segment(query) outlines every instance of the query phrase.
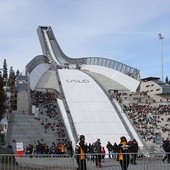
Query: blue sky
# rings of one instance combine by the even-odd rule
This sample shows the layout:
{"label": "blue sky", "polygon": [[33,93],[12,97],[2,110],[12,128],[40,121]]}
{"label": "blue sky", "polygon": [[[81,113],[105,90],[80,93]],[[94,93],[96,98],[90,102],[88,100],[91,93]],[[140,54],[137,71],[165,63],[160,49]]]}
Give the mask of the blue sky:
{"label": "blue sky", "polygon": [[42,54],[42,52],[36,30],[39,25],[47,26],[51,26],[58,42],[60,46],[66,55],[73,58],[86,57],[100,57],[113,59],[139,69],[141,72],[142,77],[151,76],[161,77],[161,64],[160,41],[157,34],[161,32],[164,38],[162,41],[163,53],[163,67],[164,79],[167,75],[170,80],[170,24],[169,20],[170,16],[170,0],[95,0],[4,0],[6,1],[0,0],[0,21],[1,25],[0,30],[0,68],[2,68],[4,59],[6,59],[8,67],[12,66],[15,72],[18,68],[21,72],[27,63],[35,56]]}

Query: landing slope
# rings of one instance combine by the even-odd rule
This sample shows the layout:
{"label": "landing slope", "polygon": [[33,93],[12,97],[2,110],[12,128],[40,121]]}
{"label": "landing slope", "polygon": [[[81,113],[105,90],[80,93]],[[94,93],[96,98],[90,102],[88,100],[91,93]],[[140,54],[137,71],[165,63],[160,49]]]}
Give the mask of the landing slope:
{"label": "landing slope", "polygon": [[96,82],[92,78],[86,74],[78,70],[64,69],[59,70],[59,74],[65,97],[73,119],[78,135],[84,134],[86,137],[86,142],[91,143],[95,142],[97,138],[100,138],[103,146],[106,146],[107,141],[115,142],[119,142],[120,136],[125,135],[129,140],[129,136],[120,119],[110,101],[106,95]]}

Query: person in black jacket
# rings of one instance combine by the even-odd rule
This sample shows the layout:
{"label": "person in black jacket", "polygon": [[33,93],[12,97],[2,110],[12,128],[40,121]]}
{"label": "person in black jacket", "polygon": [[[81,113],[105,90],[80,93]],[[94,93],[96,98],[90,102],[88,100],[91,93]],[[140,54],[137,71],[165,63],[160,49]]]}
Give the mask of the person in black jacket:
{"label": "person in black jacket", "polygon": [[106,147],[108,150],[108,155],[111,160],[112,156],[112,145],[110,141],[109,140],[106,146]]}
{"label": "person in black jacket", "polygon": [[113,155],[113,158],[116,158],[116,155],[118,151],[118,146],[116,142],[115,141],[112,147],[113,154],[112,152]]}
{"label": "person in black jacket", "polygon": [[165,156],[162,160],[164,162],[167,158],[167,162],[170,163],[170,138],[167,138],[167,139],[163,141],[163,148],[165,152],[166,155]]}
{"label": "person in black jacket", "polygon": [[131,141],[130,144],[130,150],[132,158],[131,159],[131,164],[136,165],[137,165],[136,160],[138,154],[138,150],[139,146],[138,148],[138,143],[135,139]]}
{"label": "person in black jacket", "polygon": [[86,160],[87,148],[85,144],[85,137],[84,135],[80,135],[80,139],[79,137],[80,140],[76,145],[75,149],[76,159],[78,166],[77,170],[86,170]]}
{"label": "person in black jacket", "polygon": [[127,141],[126,137],[122,136],[120,139],[120,144],[118,146],[118,155],[117,159],[119,162],[121,166],[122,170],[126,170],[128,169],[130,156],[129,155],[130,151],[129,148],[130,148],[127,142]]}

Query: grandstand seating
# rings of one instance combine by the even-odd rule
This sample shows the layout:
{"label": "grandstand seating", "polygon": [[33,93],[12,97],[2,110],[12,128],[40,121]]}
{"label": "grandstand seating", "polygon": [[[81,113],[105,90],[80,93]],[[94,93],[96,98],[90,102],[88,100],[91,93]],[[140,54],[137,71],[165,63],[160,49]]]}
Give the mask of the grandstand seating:
{"label": "grandstand seating", "polygon": [[[56,144],[60,143],[64,143],[68,141],[68,137],[60,114],[58,110],[57,112],[57,106],[55,108],[52,102],[53,101],[47,100],[50,98],[45,98],[44,96],[47,96],[47,92],[38,91],[34,91],[32,95],[33,99],[33,104],[35,104],[39,108],[39,112],[38,116],[35,117],[35,115],[30,113],[30,114],[22,112],[18,113],[14,115],[13,125],[11,139],[10,143],[12,143],[13,144],[14,152],[16,147],[16,143],[12,141],[22,142],[24,143],[24,147],[25,149],[27,145],[32,144],[36,141],[39,140],[44,142],[42,143],[46,143],[49,147],[54,141]],[[52,112],[51,111],[50,116],[47,111],[48,109],[48,104],[53,107],[56,111],[56,112]],[[55,100],[55,92],[50,92],[50,94],[54,94],[53,96]],[[44,94],[44,95],[39,95],[38,99],[36,94]],[[42,103],[41,97],[43,96],[43,101]],[[40,104],[39,106],[40,102],[41,100],[41,106]]]}
{"label": "grandstand seating", "polygon": [[[170,114],[170,106],[168,102],[155,102],[155,100],[151,98],[145,93],[140,93],[136,92],[136,93],[128,91],[118,91],[114,92],[114,90],[110,90],[111,94],[110,95],[120,101],[122,101],[120,103],[125,112],[131,121],[133,125],[145,142],[148,147],[148,148],[155,147],[153,148],[157,150],[162,150],[161,144],[163,140],[167,138],[170,134],[169,116]],[[159,143],[156,139],[156,137],[159,137]]]}

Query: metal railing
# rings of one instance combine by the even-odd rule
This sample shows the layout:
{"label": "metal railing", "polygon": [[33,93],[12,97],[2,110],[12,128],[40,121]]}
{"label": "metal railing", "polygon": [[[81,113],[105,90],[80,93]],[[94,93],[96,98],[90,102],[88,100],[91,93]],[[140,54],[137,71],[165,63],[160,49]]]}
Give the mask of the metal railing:
{"label": "metal railing", "polygon": [[137,69],[127,65],[114,60],[109,59],[105,58],[93,57],[80,58],[76,59],[67,57],[64,56],[64,59],[71,64],[79,64],[96,65],[101,66],[116,70],[117,71],[122,72],[122,73],[127,75],[137,80],[140,80],[140,70]]}
{"label": "metal railing", "polygon": [[[0,154],[0,169],[3,170],[64,170],[62,169],[71,170],[75,170],[78,166],[75,157],[79,155],[73,155],[72,157],[68,155],[58,155],[60,154],[52,155],[51,154],[45,155],[26,155],[6,154]],[[136,164],[129,163],[128,170],[169,170],[170,168],[170,163],[167,163],[167,160],[163,162],[162,160],[165,155],[162,153],[150,153],[148,157],[143,157],[138,155],[136,160]],[[121,170],[120,162],[116,160],[117,154],[111,155],[114,157],[109,158],[107,153],[106,155],[105,153],[105,158],[101,160],[101,169],[108,170],[113,170],[111,169],[117,170]],[[96,165],[96,161],[95,159],[97,154],[87,154],[86,157],[86,162],[87,170],[93,170],[97,169]],[[131,159],[132,153],[128,155]]]}

